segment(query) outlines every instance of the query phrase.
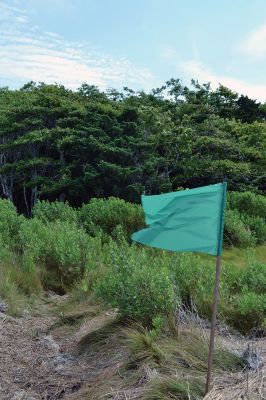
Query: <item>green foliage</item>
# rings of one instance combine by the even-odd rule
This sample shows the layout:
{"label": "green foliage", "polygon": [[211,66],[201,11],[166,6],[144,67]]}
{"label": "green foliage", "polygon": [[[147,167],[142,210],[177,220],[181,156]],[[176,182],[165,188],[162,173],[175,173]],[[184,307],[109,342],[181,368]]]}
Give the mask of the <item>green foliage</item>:
{"label": "green foliage", "polygon": [[[155,338],[154,331],[150,331],[143,327],[143,326],[139,324],[132,328],[125,329],[124,332],[126,336],[127,342],[131,350],[132,358],[131,362],[133,362],[137,364],[143,362],[144,360],[150,362],[152,361],[158,364],[162,363],[166,358],[166,354],[160,346],[156,342]],[[159,332],[156,333],[159,334]]]}
{"label": "green foliage", "polygon": [[202,382],[190,381],[179,379],[172,377],[170,378],[165,377],[154,380],[152,387],[147,393],[144,398],[147,400],[168,400],[172,399],[181,400],[196,400],[200,398],[204,395],[203,385]]}
{"label": "green foliage", "polygon": [[102,92],[94,86],[84,84],[76,93],[61,86],[29,83],[19,90],[0,89],[0,149],[2,156],[0,166],[0,195],[13,200],[18,208],[29,216],[38,199],[65,199],[77,207],[95,197],[119,197],[132,202],[138,202],[143,191],[154,194],[176,189],[181,186],[188,188],[213,183],[226,179],[230,189],[238,191],[251,191],[266,194],[265,175],[266,139],[265,106],[221,86],[215,90],[211,90],[210,85],[193,81],[190,87],[183,86],[179,79],[170,79],[165,85],[148,93],[135,91],[125,88],[121,94],[115,90]]}
{"label": "green foliage", "polygon": [[152,328],[149,332],[152,337],[155,338],[162,332],[165,322],[162,316],[160,315],[156,315],[152,320]]}
{"label": "green foliage", "polygon": [[246,229],[250,230],[252,233],[255,239],[257,244],[258,244],[266,242],[266,219],[258,216],[253,216],[245,214],[241,214],[240,217],[240,221],[245,225]]}
{"label": "green foliage", "polygon": [[1,298],[4,298],[8,305],[8,313],[14,316],[19,315],[22,308],[25,303],[24,298],[21,292],[19,285],[22,282],[18,278],[18,272],[20,272],[13,267],[15,266],[10,264],[3,261],[1,261],[0,268],[0,294]]}
{"label": "green foliage", "polygon": [[58,270],[61,279],[64,285],[70,285],[74,283],[76,279],[81,277],[87,265],[89,245],[89,238],[82,229],[77,229],[76,226],[68,222],[57,222],[47,225],[45,231],[44,240],[45,246],[43,246],[41,254],[41,259],[45,264],[47,269]]}
{"label": "green foliage", "polygon": [[105,247],[104,256],[105,267],[106,269],[96,284],[95,288],[98,295],[109,303],[118,308],[122,317],[127,318],[135,318],[148,324],[152,323],[153,318],[159,314],[166,314],[171,310],[174,299],[174,294],[173,285],[168,270],[161,262],[160,257],[150,257],[150,254],[144,249],[139,249],[135,246],[129,246],[125,243],[119,245],[112,241],[110,241],[109,245]]}
{"label": "green foliage", "polygon": [[250,192],[228,192],[227,201],[228,210],[226,214],[225,229],[225,239],[226,243],[240,247],[248,247],[253,245],[262,243],[266,241],[266,197]]}
{"label": "green foliage", "polygon": [[7,300],[9,307],[9,313],[13,315],[19,314],[25,303],[25,295],[41,294],[42,290],[42,287],[38,269],[31,270],[25,269],[22,263],[21,258],[9,249],[8,249],[5,241],[0,237],[0,296]]}
{"label": "green foliage", "polygon": [[266,311],[266,297],[265,293],[266,285],[266,264],[259,263],[251,260],[247,266],[239,270],[234,267],[233,265],[227,264],[223,267],[222,276],[221,293],[220,312],[224,319],[237,329],[244,333],[249,331],[253,328],[258,328],[262,326]]}
{"label": "green foliage", "polygon": [[[41,220],[36,219],[26,220],[22,225],[19,234],[18,250],[21,254],[23,266],[29,271],[35,269],[37,264],[43,264],[47,272],[44,276],[45,279],[51,274],[50,285],[53,284],[51,280],[54,280],[54,289],[57,286],[66,286],[73,285],[77,279],[81,277],[87,265],[88,260],[89,244],[90,239],[86,234],[84,230],[79,228],[74,224],[70,222],[65,222],[57,221],[44,224]],[[47,286],[47,281],[43,283]]]}
{"label": "green foliage", "polygon": [[248,215],[253,217],[255,216],[263,218],[266,220],[266,197],[261,195],[250,192],[229,192],[228,199],[229,207],[234,210],[238,210],[242,214]]}
{"label": "green foliage", "polygon": [[16,209],[12,202],[8,200],[4,199],[0,199],[0,236],[2,239],[2,244],[4,247],[11,248],[15,244],[20,226],[24,218],[18,214]]}
{"label": "green foliage", "polygon": [[[214,263],[200,256],[195,256],[188,254],[175,254],[170,252],[158,251],[150,249],[118,243],[112,241],[105,245],[95,264],[94,270],[99,272],[94,277],[96,281],[95,289],[99,297],[118,308],[122,317],[137,319],[150,326],[154,326],[149,332],[150,336],[155,329],[154,318],[158,315],[168,315],[175,311],[181,302],[190,307],[193,303],[200,315],[210,318],[213,298],[214,272]],[[254,328],[261,326],[265,313],[264,306],[265,302],[266,274],[266,265],[252,261],[247,267],[239,270],[235,266],[228,264],[223,265],[220,289],[219,316],[244,333]],[[243,304],[240,308],[237,305],[243,297]],[[256,312],[252,311],[256,306]]]}
{"label": "green foliage", "polygon": [[236,309],[234,313],[238,313],[239,317],[237,326],[241,331],[250,330],[255,327],[260,327],[266,314],[266,299],[265,292],[260,294],[248,291],[246,292],[242,291],[241,295],[236,296],[233,300]]}
{"label": "green foliage", "polygon": [[[203,256],[162,251],[133,244],[128,241],[131,232],[141,228],[144,224],[142,207],[114,198],[108,199],[94,199],[78,211],[71,208],[68,204],[43,202],[38,203],[34,209],[34,217],[30,219],[20,216],[10,201],[0,199],[0,241],[1,271],[0,295],[10,298],[9,292],[16,298],[22,294],[31,295],[42,292],[43,288],[63,292],[71,287],[79,287],[83,297],[93,291],[101,299],[117,308],[121,317],[125,319],[136,319],[148,327],[148,335],[153,341],[163,328],[163,317],[174,315],[181,302],[189,308],[193,303],[201,316],[210,317],[214,279],[214,263]],[[250,259],[248,265],[242,268],[227,263],[223,264],[220,289],[219,317],[243,332],[262,327],[265,320],[266,265]],[[257,202],[257,196],[248,196],[248,205],[242,202],[227,211],[225,235],[228,243],[244,247],[253,245],[258,241],[263,241],[265,232],[263,217],[251,213],[250,198]],[[240,194],[233,197],[238,199],[244,195]]]}
{"label": "green foliage", "polygon": [[256,239],[252,233],[251,229],[247,228],[245,224],[241,218],[241,214],[236,210],[228,209],[226,212],[224,232],[224,237],[225,243],[239,247],[243,247],[244,248],[254,246],[256,242]]}
{"label": "green foliage", "polygon": [[[220,292],[219,309],[220,317],[242,332],[246,332],[256,327],[260,327],[265,316],[265,305],[266,297],[265,293],[266,285],[266,264],[250,261],[248,266],[240,270],[236,267],[227,263],[223,265],[220,287]],[[190,306],[192,301],[200,315],[211,317],[212,297],[214,282],[214,274],[213,263],[207,262],[204,258],[187,254],[182,254],[161,258],[161,263],[167,263],[177,290],[180,295],[182,302]],[[243,304],[239,307],[242,298]]]}
{"label": "green foliage", "polygon": [[77,214],[76,210],[67,203],[55,201],[56,202],[42,201],[38,201],[35,205],[32,211],[33,217],[39,219],[45,223],[53,222],[58,220],[63,222],[76,223],[77,221]]}
{"label": "green foliage", "polygon": [[128,203],[121,199],[111,197],[108,199],[92,199],[89,203],[82,206],[78,214],[80,223],[90,235],[96,235],[100,232],[113,236],[115,235],[116,229],[120,226],[128,239],[130,238],[130,234],[139,229],[145,225],[143,210],[139,205]]}

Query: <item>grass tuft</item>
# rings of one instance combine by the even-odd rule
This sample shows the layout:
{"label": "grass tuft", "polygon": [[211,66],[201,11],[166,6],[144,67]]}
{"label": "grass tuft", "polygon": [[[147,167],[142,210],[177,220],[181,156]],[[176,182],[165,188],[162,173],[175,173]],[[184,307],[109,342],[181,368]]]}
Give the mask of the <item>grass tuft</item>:
{"label": "grass tuft", "polygon": [[128,328],[123,331],[126,336],[126,341],[132,353],[132,355],[136,363],[140,363],[144,361],[153,361],[160,364],[166,360],[167,356],[166,352],[163,349],[158,343],[152,332],[149,331],[141,325],[139,324],[132,327],[133,328]]}
{"label": "grass tuft", "polygon": [[170,400],[174,399],[179,400],[197,400],[202,399],[204,392],[204,385],[203,381],[195,381],[187,379],[179,379],[170,377],[161,377],[152,383],[150,388],[147,393],[144,397],[145,400]]}

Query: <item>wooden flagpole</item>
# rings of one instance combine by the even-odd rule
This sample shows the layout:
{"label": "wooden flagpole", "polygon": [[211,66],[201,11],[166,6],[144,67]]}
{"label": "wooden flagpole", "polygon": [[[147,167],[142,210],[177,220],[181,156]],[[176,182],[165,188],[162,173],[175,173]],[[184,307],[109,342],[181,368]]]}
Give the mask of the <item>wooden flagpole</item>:
{"label": "wooden flagpole", "polygon": [[209,348],[208,365],[207,377],[206,386],[206,390],[205,394],[209,393],[212,377],[212,372],[213,356],[214,344],[215,332],[216,324],[217,308],[219,293],[219,282],[221,266],[221,257],[220,255],[216,257],[216,273],[215,282],[214,293],[212,311],[211,329],[210,338]]}
{"label": "wooden flagpole", "polygon": [[217,313],[217,309],[219,293],[219,285],[221,266],[221,258],[223,238],[224,222],[224,215],[226,204],[226,200],[227,182],[223,182],[223,191],[221,209],[221,214],[220,235],[219,239],[218,250],[216,258],[216,270],[215,283],[213,297],[212,316],[211,325],[210,340],[209,347],[208,364],[206,384],[206,389],[205,394],[207,394],[210,390],[211,383],[212,379],[212,372],[213,358],[214,344],[216,324]]}

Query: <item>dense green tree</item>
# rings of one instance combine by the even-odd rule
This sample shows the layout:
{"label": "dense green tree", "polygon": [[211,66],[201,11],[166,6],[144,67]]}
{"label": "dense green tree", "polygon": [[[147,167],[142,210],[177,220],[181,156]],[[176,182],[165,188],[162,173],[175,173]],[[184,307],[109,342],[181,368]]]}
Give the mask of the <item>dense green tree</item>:
{"label": "dense green tree", "polygon": [[236,118],[239,118],[242,122],[246,122],[250,123],[255,121],[259,119],[260,115],[260,103],[257,103],[257,101],[249,98],[246,96],[241,95],[238,99],[237,101],[237,105]]}
{"label": "dense green tree", "polygon": [[242,191],[246,189],[266,194],[266,106],[244,96],[240,96],[222,85],[213,92],[209,84],[200,85],[197,81],[193,81],[190,87],[183,86],[179,79],[171,79],[164,85],[147,93],[143,91],[137,92],[125,87],[122,92],[112,89],[103,92],[93,85],[83,84],[76,93],[61,86],[29,83],[18,90],[0,89],[0,195],[13,201],[19,209],[29,215],[37,199],[67,200],[73,205],[79,206],[93,197],[117,196],[131,201],[138,201],[142,192],[153,194],[176,189],[180,187],[194,187],[226,179],[231,189]]}

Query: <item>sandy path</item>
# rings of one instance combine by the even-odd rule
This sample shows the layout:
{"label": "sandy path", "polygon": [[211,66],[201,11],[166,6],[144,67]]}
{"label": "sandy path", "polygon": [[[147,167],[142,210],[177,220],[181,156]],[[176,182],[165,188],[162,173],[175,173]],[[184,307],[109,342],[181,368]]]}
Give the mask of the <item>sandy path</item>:
{"label": "sandy path", "polygon": [[[27,315],[21,318],[12,318],[0,312],[0,400],[54,400],[58,399],[71,400],[89,400],[87,388],[107,379],[117,372],[128,356],[128,350],[121,345],[118,332],[110,331],[96,347],[93,341],[93,334],[98,333],[115,319],[115,312],[102,312],[98,314],[84,319],[82,325],[73,326],[72,332],[67,330],[69,326],[61,326],[57,329],[50,330],[58,318],[44,312],[42,317]],[[250,373],[246,381],[246,375],[242,373],[236,374],[224,374],[220,377],[216,376],[214,388],[206,399],[211,400],[226,400],[241,399],[256,400],[266,399],[266,339],[262,339],[252,343],[259,350],[265,366],[256,374]],[[142,390],[140,386],[140,393],[135,393],[136,388],[129,388],[129,392],[123,392],[119,397],[115,387],[113,399],[140,399]],[[242,342],[228,339],[223,335],[222,338],[228,348],[245,348],[246,344],[245,338]],[[85,350],[79,351],[85,338]]]}
{"label": "sandy path", "polygon": [[84,322],[74,335],[66,335],[62,326],[60,331],[50,333],[50,327],[56,322],[56,317],[47,316],[39,317],[28,316],[20,318],[12,318],[0,312],[0,400],[32,400],[42,399],[46,400],[82,398],[78,394],[84,383],[92,382],[106,368],[115,361],[109,354],[106,360],[104,347],[96,357],[95,353],[79,355],[77,350],[80,340],[89,333],[114,319],[114,315],[103,313]]}

